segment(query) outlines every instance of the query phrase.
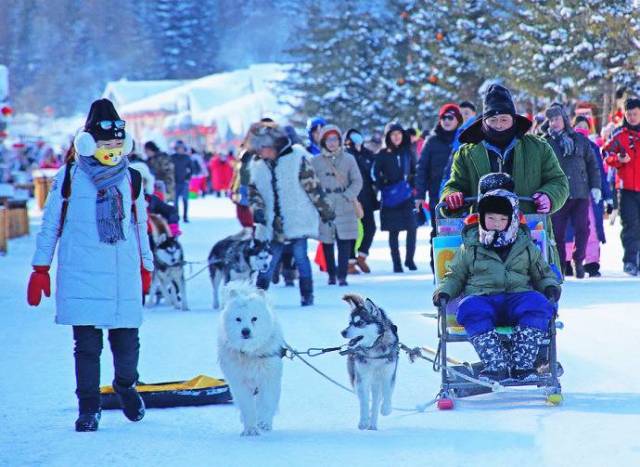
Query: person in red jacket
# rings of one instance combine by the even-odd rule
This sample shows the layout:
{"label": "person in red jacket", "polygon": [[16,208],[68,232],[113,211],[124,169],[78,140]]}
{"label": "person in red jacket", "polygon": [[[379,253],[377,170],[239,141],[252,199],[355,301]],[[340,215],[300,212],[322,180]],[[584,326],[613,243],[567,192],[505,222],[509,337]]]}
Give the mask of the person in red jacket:
{"label": "person in red jacket", "polygon": [[233,175],[233,154],[231,151],[227,154],[223,154],[212,157],[209,163],[209,168],[213,190],[216,194],[219,197],[227,191],[231,186]]}
{"label": "person in red jacket", "polygon": [[637,277],[640,265],[640,98],[634,97],[626,100],[625,105],[625,114],[622,126],[615,132],[611,140],[604,146],[602,151],[609,166],[616,169],[621,183],[619,210],[622,224],[621,238],[624,250],[623,264],[624,272]]}

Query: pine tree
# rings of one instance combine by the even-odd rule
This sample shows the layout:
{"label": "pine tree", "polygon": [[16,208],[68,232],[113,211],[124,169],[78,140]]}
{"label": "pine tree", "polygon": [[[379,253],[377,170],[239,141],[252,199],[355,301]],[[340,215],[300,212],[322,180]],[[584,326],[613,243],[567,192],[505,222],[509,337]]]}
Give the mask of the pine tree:
{"label": "pine tree", "polygon": [[640,31],[636,7],[626,0],[614,0],[607,2],[595,0],[557,0],[542,2],[516,0],[508,4],[494,0],[489,0],[495,11],[502,12],[507,19],[504,30],[511,31],[498,37],[497,41],[506,52],[505,61],[509,80],[532,95],[563,100],[601,96],[608,83],[635,85],[640,56],[637,38]]}
{"label": "pine tree", "polygon": [[356,0],[346,0],[341,2],[339,10],[319,6],[316,2],[304,5],[305,21],[300,30],[294,31],[294,37],[303,37],[290,52],[295,61],[286,84],[285,92],[291,94],[298,103],[297,109],[302,116],[320,115],[344,128],[355,127],[365,130],[381,129],[390,120],[399,120],[404,123],[413,123],[417,120],[415,100],[404,79],[408,49],[401,18],[393,13],[392,4],[388,15],[374,15],[360,9]]}
{"label": "pine tree", "polygon": [[430,111],[432,115],[437,107],[447,101],[478,100],[478,90],[487,79],[496,78],[499,71],[498,67],[487,65],[497,60],[491,48],[491,42],[499,33],[501,21],[495,17],[489,5],[483,0],[422,0],[416,2],[406,15],[408,33],[410,37],[412,59],[409,68],[411,84],[419,95],[425,111]]}

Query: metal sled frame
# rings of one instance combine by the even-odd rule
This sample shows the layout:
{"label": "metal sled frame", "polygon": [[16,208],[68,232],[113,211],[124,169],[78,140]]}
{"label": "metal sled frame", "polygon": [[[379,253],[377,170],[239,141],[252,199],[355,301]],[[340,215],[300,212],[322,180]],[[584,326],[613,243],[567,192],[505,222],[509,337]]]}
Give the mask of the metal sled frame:
{"label": "metal sled frame", "polygon": [[[526,381],[512,379],[506,380],[495,385],[477,380],[477,374],[482,368],[482,363],[471,363],[457,361],[448,356],[448,343],[469,342],[466,332],[463,334],[450,332],[447,320],[447,303],[441,303],[438,307],[438,347],[435,358],[434,370],[441,372],[441,390],[439,396],[440,400],[447,400],[451,402],[455,398],[462,398],[474,395],[489,393],[511,387],[534,386],[538,388],[543,388],[548,401],[554,405],[561,403],[562,399],[558,371],[556,334],[558,328],[562,328],[562,323],[557,321],[558,311],[557,303],[553,302],[554,314],[550,322],[548,332],[540,348],[536,363],[536,369],[545,364],[548,366],[548,371]],[[436,220],[447,218],[441,213],[446,204],[439,203],[436,207]],[[499,335],[507,340],[512,328],[498,328]],[[475,202],[477,198],[465,198],[466,203],[471,204]],[[532,201],[531,198],[520,197],[520,201]],[[470,377],[465,379],[461,374]],[[452,404],[445,408],[453,408]]]}
{"label": "metal sled frame", "polygon": [[[448,344],[458,342],[469,342],[467,335],[451,334],[447,325],[446,310],[446,305],[439,305],[438,310],[438,332],[439,344],[434,369],[441,371],[441,398],[460,398],[494,391],[491,387],[478,384],[451,373],[448,369],[453,369],[460,373],[466,374],[475,379],[478,370],[482,368],[481,364],[472,364],[451,361],[448,357]],[[537,363],[548,362],[549,372],[540,375],[534,380],[521,381],[517,380],[506,380],[500,383],[501,387],[535,386],[539,388],[545,387],[545,395],[561,394],[561,387],[558,375],[557,352],[556,336],[557,328],[556,318],[557,314],[557,308],[554,303],[554,316],[550,323],[548,332],[544,342],[540,347]]]}

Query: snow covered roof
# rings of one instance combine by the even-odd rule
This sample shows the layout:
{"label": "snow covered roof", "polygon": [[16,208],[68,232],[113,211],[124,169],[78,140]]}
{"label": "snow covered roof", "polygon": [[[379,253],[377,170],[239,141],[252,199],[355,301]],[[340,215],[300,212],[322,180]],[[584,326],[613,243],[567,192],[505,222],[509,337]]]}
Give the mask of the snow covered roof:
{"label": "snow covered roof", "polygon": [[192,80],[158,80],[136,81],[130,81],[125,79],[121,79],[117,81],[112,81],[107,84],[103,93],[103,97],[110,99],[118,107],[122,106],[168,90],[188,83]]}
{"label": "snow covered roof", "polygon": [[163,112],[173,114],[188,112],[203,119],[207,112],[234,100],[255,94],[262,97],[255,97],[254,101],[264,102],[266,93],[274,93],[273,87],[275,82],[283,80],[286,74],[286,66],[279,64],[257,64],[244,69],[209,75],[180,86],[153,95],[122,106],[119,110],[124,117],[148,113]]}

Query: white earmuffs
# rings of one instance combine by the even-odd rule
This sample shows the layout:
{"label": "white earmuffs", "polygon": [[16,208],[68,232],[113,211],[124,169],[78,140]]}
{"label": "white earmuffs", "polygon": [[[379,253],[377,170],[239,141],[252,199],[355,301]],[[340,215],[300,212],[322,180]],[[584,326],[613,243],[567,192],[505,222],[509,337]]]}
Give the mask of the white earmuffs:
{"label": "white earmuffs", "polygon": [[74,140],[74,146],[76,151],[80,156],[89,157],[93,157],[96,151],[97,147],[96,143],[92,135],[84,131],[80,131],[76,136]]}
{"label": "white earmuffs", "polygon": [[[74,146],[77,153],[82,156],[87,157],[92,157],[95,155],[97,147],[96,142],[91,134],[81,130],[76,136],[74,140]],[[125,132],[125,137],[123,143],[123,155],[129,155],[133,149],[133,140],[128,132]]]}

